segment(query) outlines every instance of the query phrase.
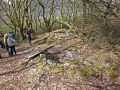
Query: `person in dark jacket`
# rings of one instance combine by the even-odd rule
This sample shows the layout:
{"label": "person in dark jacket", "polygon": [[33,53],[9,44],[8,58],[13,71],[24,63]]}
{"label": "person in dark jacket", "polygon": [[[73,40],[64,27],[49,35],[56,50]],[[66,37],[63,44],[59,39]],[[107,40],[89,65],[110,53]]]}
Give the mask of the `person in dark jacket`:
{"label": "person in dark jacket", "polygon": [[31,36],[32,32],[31,34],[31,29],[29,27],[28,29],[25,34],[26,34],[26,35],[29,45],[31,45],[31,40],[32,40]]}

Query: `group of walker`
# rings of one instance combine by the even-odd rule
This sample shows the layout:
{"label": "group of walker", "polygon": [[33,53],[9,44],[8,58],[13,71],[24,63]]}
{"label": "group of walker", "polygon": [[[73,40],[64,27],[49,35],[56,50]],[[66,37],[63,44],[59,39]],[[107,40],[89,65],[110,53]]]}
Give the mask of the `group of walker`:
{"label": "group of walker", "polygon": [[[18,38],[17,37],[13,31],[9,32],[8,34],[4,34],[4,36],[1,32],[0,35],[0,42],[1,48],[5,48],[9,55],[10,56],[16,55],[16,51],[15,46],[16,42],[18,42]],[[9,51],[9,49],[10,49],[10,50]]]}
{"label": "group of walker", "polygon": [[[8,32],[10,33],[3,35],[4,34],[0,33],[0,42],[1,48],[5,48],[8,53],[9,57],[10,56],[16,55],[16,51],[15,47],[16,43],[20,40],[18,38],[12,30],[11,32]],[[29,44],[31,47],[31,29],[29,28],[27,29],[26,29],[24,33],[25,33],[25,35],[27,38]],[[0,52],[0,56],[1,58],[1,53],[3,52]],[[9,51],[9,49],[10,49],[10,50]]]}

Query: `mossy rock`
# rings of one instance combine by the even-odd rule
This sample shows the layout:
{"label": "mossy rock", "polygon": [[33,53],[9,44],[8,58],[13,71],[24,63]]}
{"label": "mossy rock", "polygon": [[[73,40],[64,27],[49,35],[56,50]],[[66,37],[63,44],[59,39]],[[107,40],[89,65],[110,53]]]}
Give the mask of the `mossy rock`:
{"label": "mossy rock", "polygon": [[59,73],[63,72],[64,68],[62,67],[56,67],[53,71],[53,73]]}
{"label": "mossy rock", "polygon": [[32,78],[28,78],[27,81],[28,83],[32,83],[33,79]]}
{"label": "mossy rock", "polygon": [[118,75],[118,71],[113,69],[111,66],[110,68],[106,68],[105,71],[107,75],[107,76],[112,77],[117,77]]}
{"label": "mossy rock", "polygon": [[78,64],[80,62],[77,60],[73,60],[75,61],[71,61],[70,64],[73,65]]}
{"label": "mossy rock", "polygon": [[73,75],[77,74],[79,71],[80,70],[74,68],[70,70],[70,73]]}
{"label": "mossy rock", "polygon": [[91,68],[88,68],[86,69],[87,73],[86,71],[86,77],[92,76],[96,75],[96,71],[95,70]]}
{"label": "mossy rock", "polygon": [[45,65],[38,65],[38,68],[41,70],[43,70]]}
{"label": "mossy rock", "polygon": [[110,72],[106,72],[108,77],[117,77],[118,76],[118,72],[116,71],[108,71]]}
{"label": "mossy rock", "polygon": [[92,68],[87,68],[81,71],[80,72],[80,76],[84,76],[87,77],[96,75],[96,71]]}

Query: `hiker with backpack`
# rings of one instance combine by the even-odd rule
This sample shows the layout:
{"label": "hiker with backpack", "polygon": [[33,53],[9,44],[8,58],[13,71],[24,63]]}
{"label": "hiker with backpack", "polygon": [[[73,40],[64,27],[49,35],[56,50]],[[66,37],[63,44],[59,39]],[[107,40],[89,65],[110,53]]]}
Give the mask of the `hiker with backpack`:
{"label": "hiker with backpack", "polygon": [[15,55],[16,55],[16,51],[15,47],[16,41],[13,39],[12,34],[9,34],[8,39],[7,37],[7,42],[10,49],[9,55],[12,56],[14,51]]}
{"label": "hiker with backpack", "polygon": [[14,31],[11,31],[11,32],[13,39],[17,41],[18,43],[19,41],[19,40]]}
{"label": "hiker with backpack", "polygon": [[7,42],[8,36],[8,34],[5,34],[4,37],[3,41],[6,51],[9,52],[9,47]]}

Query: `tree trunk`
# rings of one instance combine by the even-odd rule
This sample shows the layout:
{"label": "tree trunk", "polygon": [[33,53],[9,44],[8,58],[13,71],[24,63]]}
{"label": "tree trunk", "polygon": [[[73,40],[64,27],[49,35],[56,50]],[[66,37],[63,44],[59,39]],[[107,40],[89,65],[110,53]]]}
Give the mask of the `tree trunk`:
{"label": "tree trunk", "polygon": [[25,39],[23,31],[23,28],[20,28],[20,32],[19,30],[20,36],[20,40],[24,40]]}

